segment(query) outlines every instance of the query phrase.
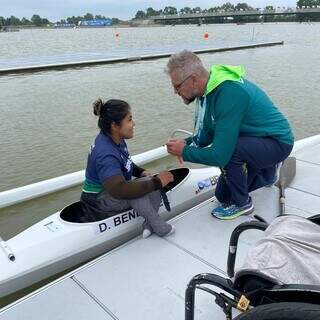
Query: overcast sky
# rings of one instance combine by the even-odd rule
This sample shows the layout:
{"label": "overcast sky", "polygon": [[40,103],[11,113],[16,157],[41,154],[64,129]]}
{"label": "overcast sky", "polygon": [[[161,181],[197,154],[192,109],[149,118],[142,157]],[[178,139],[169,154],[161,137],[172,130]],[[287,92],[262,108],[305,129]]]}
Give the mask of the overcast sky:
{"label": "overcast sky", "polygon": [[[43,18],[47,18],[53,22],[71,16],[83,15],[88,12],[95,14],[100,14],[110,18],[115,17],[122,19],[130,19],[134,17],[136,12],[141,9],[144,10],[150,6],[157,10],[162,9],[166,6],[173,6],[179,9],[187,6],[192,8],[198,6],[202,8],[208,8],[220,5],[229,1],[211,0],[212,1],[201,0],[173,0],[169,1],[165,0],[160,1],[154,0],[149,1],[141,0],[50,0],[0,0],[0,16],[8,17],[12,15],[20,18],[25,17],[30,19],[33,14],[38,14]],[[295,7],[297,0],[259,0],[242,0],[236,1],[228,0],[235,5],[240,2],[244,2],[253,7],[265,7],[266,5]]]}

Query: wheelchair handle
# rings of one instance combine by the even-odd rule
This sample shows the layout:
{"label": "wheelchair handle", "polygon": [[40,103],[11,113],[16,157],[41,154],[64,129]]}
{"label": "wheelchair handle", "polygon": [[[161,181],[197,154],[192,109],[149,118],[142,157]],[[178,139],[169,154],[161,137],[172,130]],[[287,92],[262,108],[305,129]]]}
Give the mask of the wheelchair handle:
{"label": "wheelchair handle", "polygon": [[252,229],[257,229],[263,231],[265,231],[268,226],[268,224],[260,221],[252,221],[248,222],[245,222],[237,226],[232,233],[230,238],[227,265],[227,272],[229,277],[232,278],[234,277],[234,270],[237,251],[238,241],[241,233],[244,231]]}
{"label": "wheelchair handle", "polygon": [[195,276],[189,282],[185,292],[185,320],[194,320],[195,295],[195,293],[197,286],[203,284],[212,285],[222,289],[226,291],[235,297],[240,298],[241,295],[239,291],[233,289],[233,284],[231,280],[222,277],[218,275],[207,273],[203,273]]}

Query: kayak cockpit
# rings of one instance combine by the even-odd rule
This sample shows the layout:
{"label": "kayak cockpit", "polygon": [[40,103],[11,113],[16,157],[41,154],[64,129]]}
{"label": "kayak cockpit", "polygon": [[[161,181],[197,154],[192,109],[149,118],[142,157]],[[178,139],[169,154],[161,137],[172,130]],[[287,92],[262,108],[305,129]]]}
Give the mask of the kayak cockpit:
{"label": "kayak cockpit", "polygon": [[67,222],[78,223],[84,223],[89,221],[85,221],[84,216],[84,214],[82,210],[81,202],[79,201],[74,203],[73,203],[64,208],[60,213],[60,218],[65,221]]}
{"label": "kayak cockpit", "polygon": [[190,171],[190,169],[188,168],[179,168],[175,169],[169,170],[173,175],[174,177],[174,181],[170,183],[166,186],[163,188],[165,192],[171,191],[173,189],[183,181],[188,175]]}
{"label": "kayak cockpit", "polygon": [[[69,205],[63,209],[60,213],[60,218],[64,221],[72,223],[84,223],[95,222],[100,221],[113,216],[119,214],[119,212],[114,212],[114,214],[107,213],[105,216],[94,217],[91,215],[85,214],[82,209],[81,201],[79,201]],[[190,169],[188,168],[178,168],[169,171],[174,175],[174,181],[170,183],[162,189],[166,192],[170,191],[178,185],[189,175]]]}

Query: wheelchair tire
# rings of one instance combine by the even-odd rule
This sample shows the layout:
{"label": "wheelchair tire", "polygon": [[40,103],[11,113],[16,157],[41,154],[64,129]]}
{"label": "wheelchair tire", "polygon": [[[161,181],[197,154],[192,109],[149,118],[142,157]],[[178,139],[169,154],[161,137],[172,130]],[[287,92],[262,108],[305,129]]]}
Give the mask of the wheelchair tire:
{"label": "wheelchair tire", "polygon": [[255,307],[247,312],[241,314],[237,316],[234,320],[311,320],[320,319],[320,305],[305,303],[281,302],[283,303],[275,303],[263,305]]}

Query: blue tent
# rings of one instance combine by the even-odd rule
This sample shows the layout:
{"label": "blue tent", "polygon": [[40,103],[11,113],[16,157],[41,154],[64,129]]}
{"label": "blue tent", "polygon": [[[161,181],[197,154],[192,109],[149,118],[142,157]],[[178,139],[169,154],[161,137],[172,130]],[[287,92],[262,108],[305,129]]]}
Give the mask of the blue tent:
{"label": "blue tent", "polygon": [[90,26],[95,27],[95,26],[99,27],[104,26],[111,26],[112,24],[112,20],[110,19],[98,19],[96,20],[89,20],[79,21],[79,26]]}

